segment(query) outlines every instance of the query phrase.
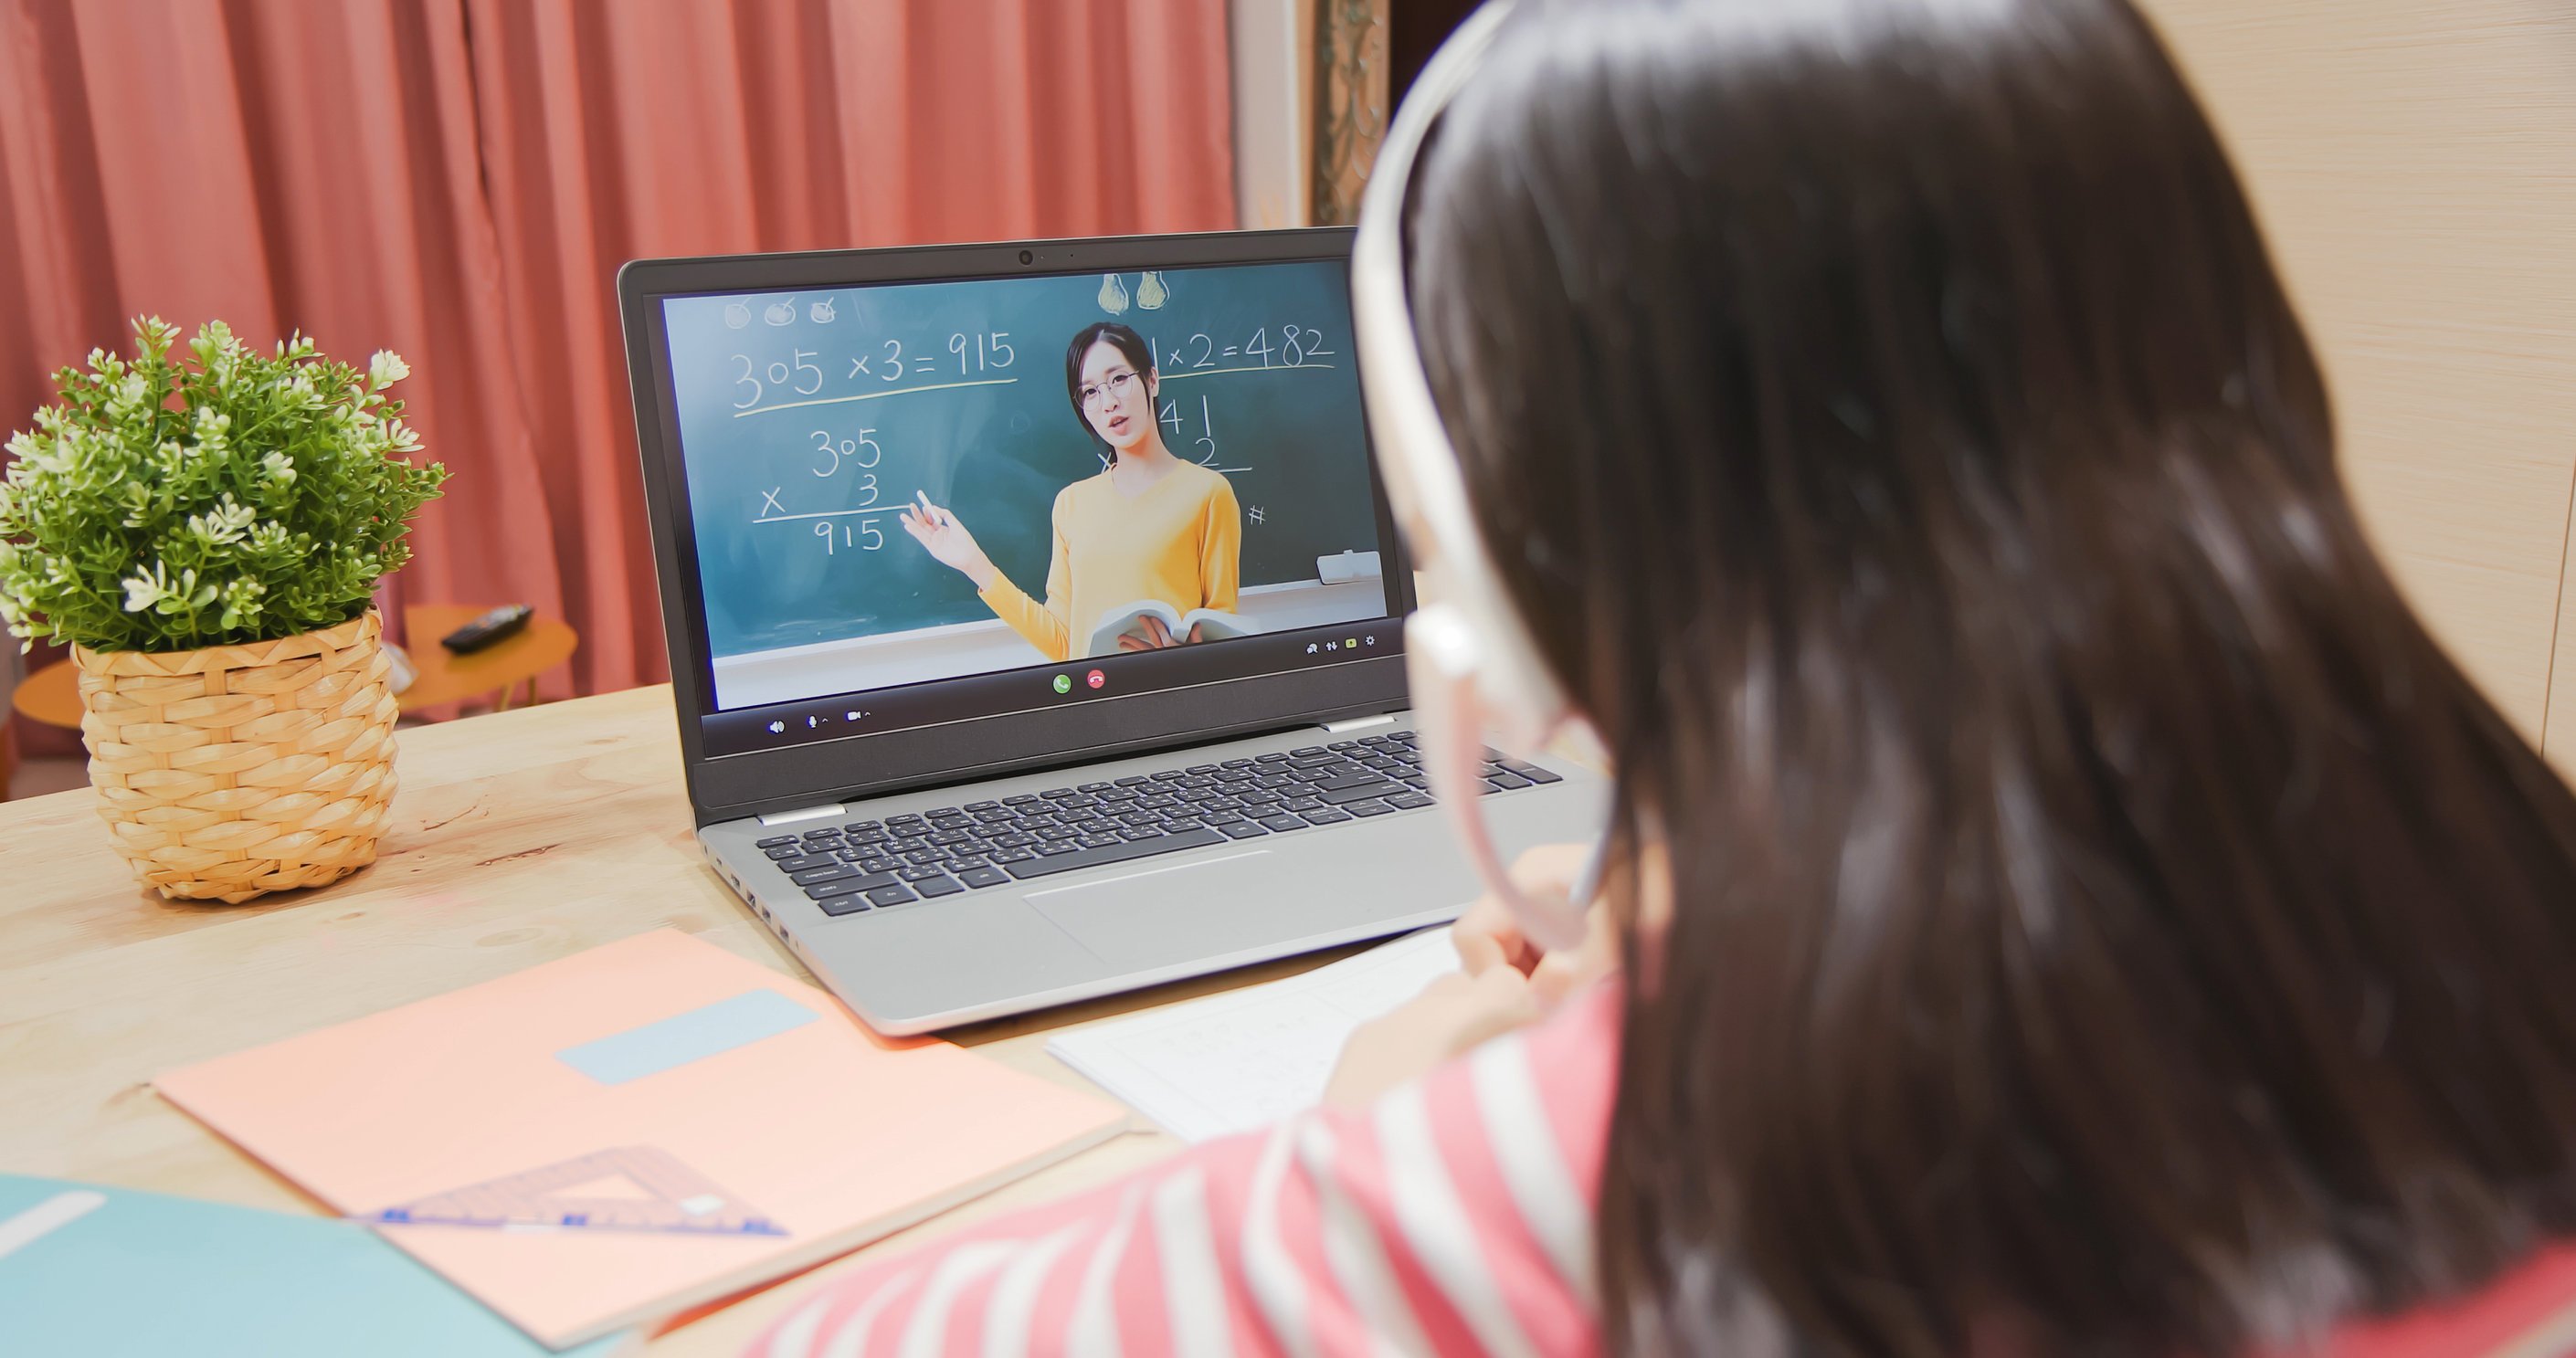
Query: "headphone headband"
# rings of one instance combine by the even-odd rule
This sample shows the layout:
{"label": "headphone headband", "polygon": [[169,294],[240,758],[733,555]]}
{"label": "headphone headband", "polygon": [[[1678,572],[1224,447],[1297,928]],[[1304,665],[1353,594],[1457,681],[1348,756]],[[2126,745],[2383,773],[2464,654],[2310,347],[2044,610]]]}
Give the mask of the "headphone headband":
{"label": "headphone headband", "polygon": [[1470,16],[1436,53],[1393,120],[1364,194],[1352,262],[1354,313],[1363,388],[1380,456],[1393,465],[1386,482],[1400,509],[1435,536],[1440,557],[1429,569],[1445,596],[1418,614],[1411,642],[1453,678],[1472,674],[1484,704],[1506,742],[1535,746],[1562,717],[1566,701],[1508,595],[1472,513],[1460,465],[1433,396],[1415,332],[1404,268],[1403,227],[1407,192],[1415,161],[1434,123],[1477,68],[1511,9],[1508,0],[1491,0]]}

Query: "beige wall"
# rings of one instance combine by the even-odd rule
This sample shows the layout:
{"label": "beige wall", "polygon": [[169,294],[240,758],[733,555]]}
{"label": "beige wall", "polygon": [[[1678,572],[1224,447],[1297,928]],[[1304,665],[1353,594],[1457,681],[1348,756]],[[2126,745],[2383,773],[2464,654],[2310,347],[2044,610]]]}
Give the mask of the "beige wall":
{"label": "beige wall", "polygon": [[2251,190],[2334,385],[2347,477],[2381,551],[2434,630],[2520,728],[2576,773],[2576,591],[2566,590],[2571,484],[2576,482],[2576,5],[2566,0],[2143,0],[2217,118]]}
{"label": "beige wall", "polygon": [[1311,136],[1315,0],[1229,0],[1229,31],[1234,92],[1236,179],[1239,226],[1249,229],[1309,225],[1312,169]]}

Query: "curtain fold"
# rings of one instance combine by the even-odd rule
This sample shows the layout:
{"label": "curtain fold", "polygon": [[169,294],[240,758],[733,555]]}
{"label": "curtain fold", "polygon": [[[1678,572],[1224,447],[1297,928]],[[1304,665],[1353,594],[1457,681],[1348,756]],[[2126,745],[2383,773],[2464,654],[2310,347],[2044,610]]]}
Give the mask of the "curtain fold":
{"label": "curtain fold", "polygon": [[0,428],[21,429],[50,392],[49,371],[125,338],[126,318],[152,312],[186,328],[219,317],[259,344],[299,328],[335,355],[394,348],[413,364],[405,395],[428,452],[457,473],[415,532],[416,561],[388,586],[388,601],[525,602],[569,619],[584,638],[570,688],[598,692],[667,676],[614,293],[614,270],[630,257],[1227,228],[1234,218],[1225,6],[1176,0],[771,0],[725,5],[683,0],[0,0],[0,284],[15,284],[16,314],[0,330]]}
{"label": "curtain fold", "polygon": [[1355,224],[1363,189],[1386,131],[1393,103],[1390,94],[1390,0],[1317,0],[1316,19],[1312,188],[1313,218],[1318,223]]}

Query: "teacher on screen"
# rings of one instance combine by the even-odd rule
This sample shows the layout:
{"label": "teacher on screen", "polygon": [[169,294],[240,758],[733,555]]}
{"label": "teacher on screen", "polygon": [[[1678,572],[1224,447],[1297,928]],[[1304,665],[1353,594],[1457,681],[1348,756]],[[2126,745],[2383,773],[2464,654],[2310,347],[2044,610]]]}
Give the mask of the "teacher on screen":
{"label": "teacher on screen", "polygon": [[[1053,550],[1042,606],[1001,573],[954,514],[924,498],[901,513],[902,525],[934,558],[969,577],[986,606],[1052,660],[1070,660],[1109,611],[1147,600],[1161,600],[1181,615],[1199,607],[1229,613],[1237,607],[1241,521],[1237,498],[1223,474],[1174,456],[1164,444],[1155,413],[1160,380],[1149,345],[1125,324],[1092,323],[1073,337],[1066,354],[1067,398],[1105,463],[1102,472],[1064,487],[1052,504]],[[1121,650],[1144,650],[1204,639],[1196,626],[1182,639],[1149,616],[1117,640]]]}

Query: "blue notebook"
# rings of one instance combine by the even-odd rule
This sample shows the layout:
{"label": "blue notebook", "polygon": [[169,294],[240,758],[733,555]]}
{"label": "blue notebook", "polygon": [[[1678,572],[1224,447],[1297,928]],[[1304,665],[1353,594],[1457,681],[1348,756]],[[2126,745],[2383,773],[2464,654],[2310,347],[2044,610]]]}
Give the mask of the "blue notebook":
{"label": "blue notebook", "polygon": [[[0,1353],[213,1358],[334,1358],[361,1353],[381,1358],[543,1358],[551,1352],[363,1226],[331,1218],[289,1215],[143,1192],[0,1174]],[[579,1358],[607,1358],[636,1346],[633,1336],[620,1333],[566,1352]]]}

